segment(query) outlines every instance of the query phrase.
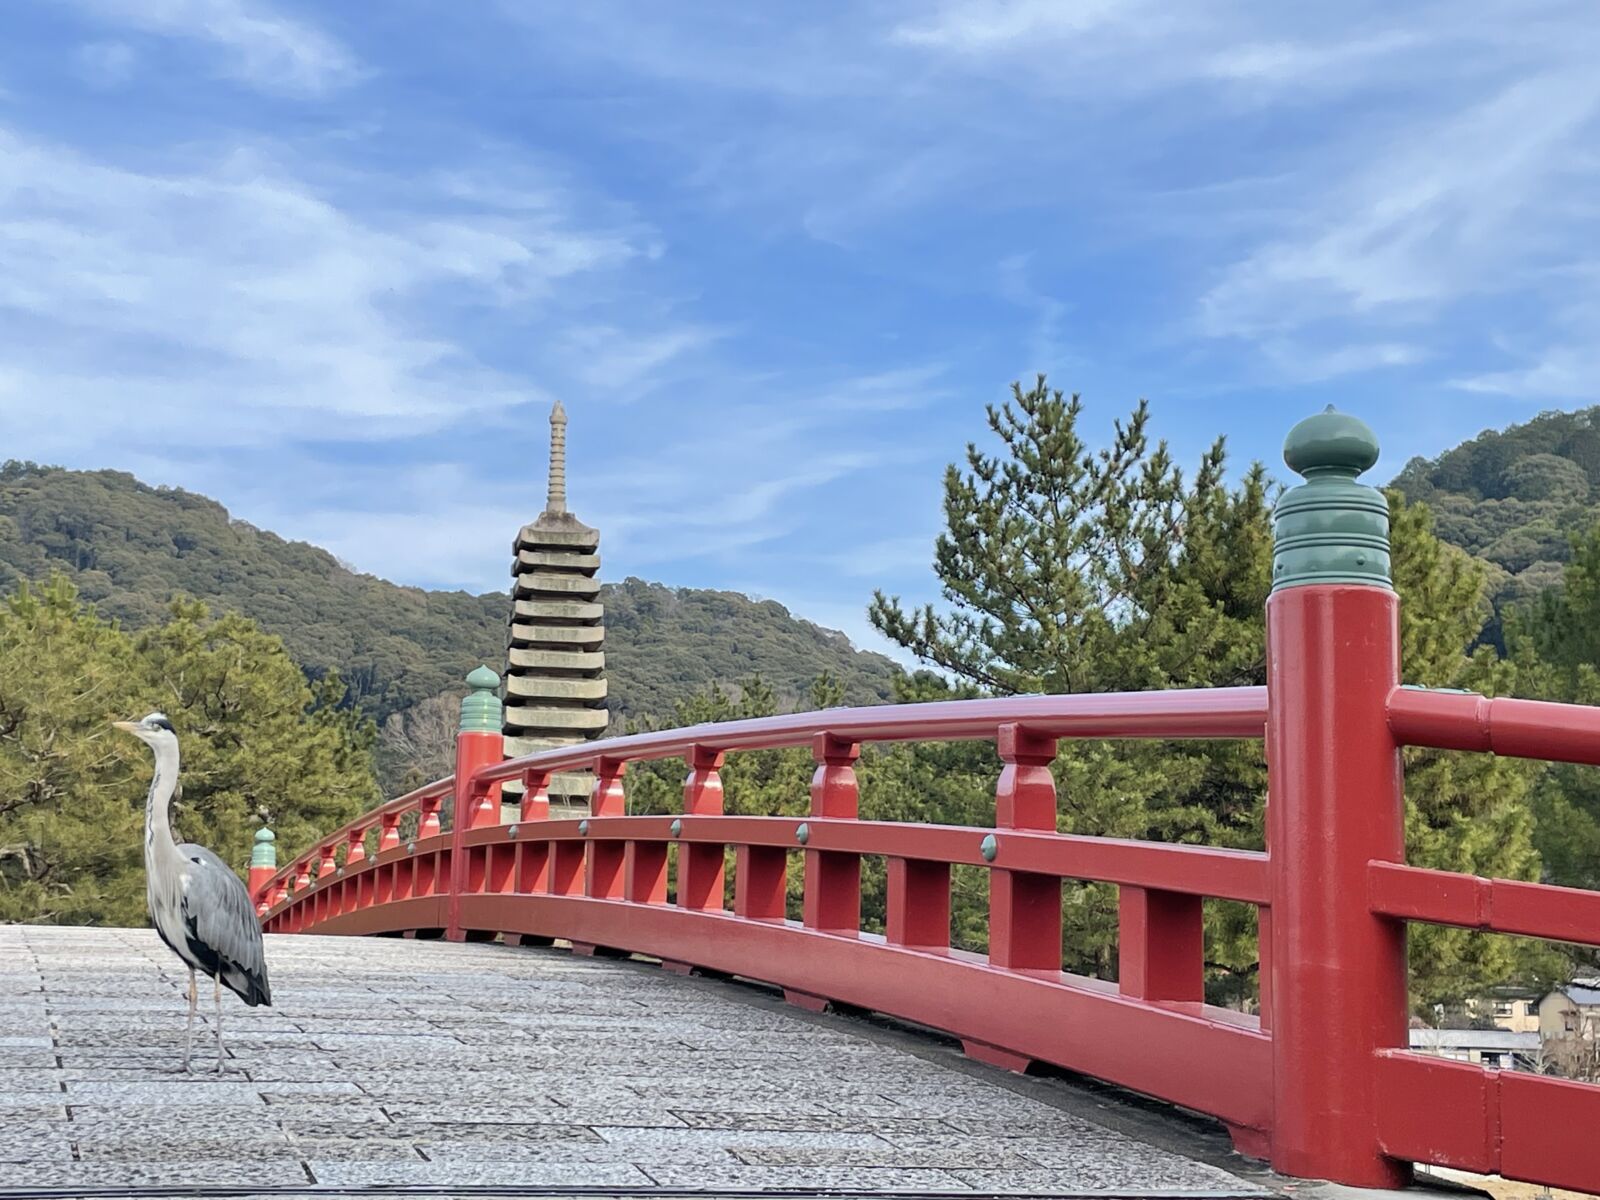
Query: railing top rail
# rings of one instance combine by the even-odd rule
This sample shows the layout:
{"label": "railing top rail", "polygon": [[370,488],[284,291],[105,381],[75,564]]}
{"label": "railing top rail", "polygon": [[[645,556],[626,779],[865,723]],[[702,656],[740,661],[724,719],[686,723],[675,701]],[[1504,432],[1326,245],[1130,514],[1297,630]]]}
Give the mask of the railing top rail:
{"label": "railing top rail", "polygon": [[1492,698],[1474,693],[1403,687],[1394,690],[1388,702],[1389,726],[1401,744],[1494,753],[1500,756],[1600,765],[1600,707],[1513,698]]}
{"label": "railing top rail", "polygon": [[529,772],[547,773],[586,768],[602,758],[629,761],[679,757],[698,747],[724,752],[807,745],[820,734],[855,742],[991,740],[1002,725],[1019,724],[1044,737],[1097,739],[1245,739],[1263,735],[1268,704],[1263,686],[1154,692],[1024,696],[833,709],[717,723],[617,737],[538,752],[481,768],[472,776],[476,788],[516,779]]}
{"label": "railing top rail", "polygon": [[297,867],[314,863],[323,846],[343,844],[354,832],[367,830],[387,815],[402,814],[420,805],[423,801],[448,796],[454,791],[454,774],[426,784],[369,810],[337,830],[316,840],[288,864],[279,870],[274,877],[291,876]]}

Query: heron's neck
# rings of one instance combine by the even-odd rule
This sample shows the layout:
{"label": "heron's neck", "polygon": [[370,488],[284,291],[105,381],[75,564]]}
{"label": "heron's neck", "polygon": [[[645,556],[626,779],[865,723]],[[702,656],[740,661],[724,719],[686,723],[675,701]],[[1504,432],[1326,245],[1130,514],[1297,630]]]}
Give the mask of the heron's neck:
{"label": "heron's neck", "polygon": [[179,756],[176,746],[158,744],[155,748],[155,772],[147,800],[145,823],[145,847],[147,859],[159,855],[177,855],[176,843],[171,831],[169,808],[178,780]]}

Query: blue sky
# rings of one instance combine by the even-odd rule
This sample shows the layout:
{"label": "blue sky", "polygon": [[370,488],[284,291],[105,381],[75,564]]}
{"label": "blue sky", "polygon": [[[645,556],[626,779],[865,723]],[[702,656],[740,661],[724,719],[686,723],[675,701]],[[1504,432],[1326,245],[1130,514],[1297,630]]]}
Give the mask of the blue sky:
{"label": "blue sky", "polygon": [[873,587],[930,599],[942,468],[983,432],[982,405],[1038,371],[1085,397],[1088,432],[1098,440],[1142,395],[1182,461],[1225,432],[1235,466],[1277,456],[1287,426],[1330,401],[1368,418],[1385,442],[1380,478],[1486,428],[1600,400],[1600,25],[1588,4],[1174,4],[1129,0],[763,4],[399,0],[316,5],[277,0],[28,0],[8,6],[0,59],[0,456],[124,470],[217,496],[238,516],[408,584],[502,588],[512,534],[543,505],[547,409],[556,396],[568,406],[573,510],[603,531],[604,575],[752,591],[873,646],[862,612]]}

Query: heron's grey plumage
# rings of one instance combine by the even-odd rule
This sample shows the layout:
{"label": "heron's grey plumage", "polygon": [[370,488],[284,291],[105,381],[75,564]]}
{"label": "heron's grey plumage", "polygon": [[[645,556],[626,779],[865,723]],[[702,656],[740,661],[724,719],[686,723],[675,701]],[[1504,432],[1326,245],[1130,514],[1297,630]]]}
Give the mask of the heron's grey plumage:
{"label": "heron's grey plumage", "polygon": [[[261,929],[247,889],[235,873],[211,850],[193,843],[177,843],[171,833],[169,810],[178,783],[179,757],[177,737],[165,717],[154,712],[139,722],[118,722],[118,726],[150,744],[155,754],[155,772],[147,800],[144,853],[147,873],[147,898],[152,921],[161,939],[190,968],[190,1033],[195,1007],[193,973],[200,970],[237,994],[248,1006],[271,1004]],[[218,1070],[223,1065],[218,991]]]}

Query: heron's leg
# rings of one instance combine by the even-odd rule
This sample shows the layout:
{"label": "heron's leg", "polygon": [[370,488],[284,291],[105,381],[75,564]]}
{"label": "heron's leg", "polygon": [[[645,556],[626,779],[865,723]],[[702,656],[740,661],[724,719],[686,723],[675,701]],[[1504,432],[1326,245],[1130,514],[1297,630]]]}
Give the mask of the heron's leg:
{"label": "heron's leg", "polygon": [[197,988],[194,968],[190,968],[189,973],[188,995],[189,1007],[183,1062],[183,1068],[186,1072],[190,1070],[193,1031],[197,1007]]}
{"label": "heron's leg", "polygon": [[222,1009],[220,976],[215,976],[214,981],[214,989],[216,1029],[217,1055],[216,1072],[220,1074],[224,1069],[224,1050],[222,1034]]}

